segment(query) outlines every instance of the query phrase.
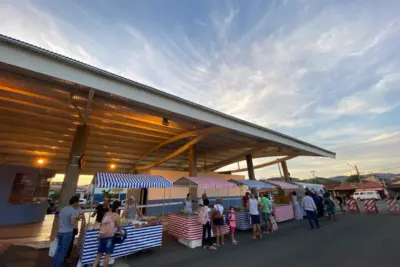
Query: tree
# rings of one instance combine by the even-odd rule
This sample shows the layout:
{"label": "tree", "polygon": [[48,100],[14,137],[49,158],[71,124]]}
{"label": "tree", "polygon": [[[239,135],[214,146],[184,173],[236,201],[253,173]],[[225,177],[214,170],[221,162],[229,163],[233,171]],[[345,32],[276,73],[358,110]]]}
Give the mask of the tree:
{"label": "tree", "polygon": [[348,183],[359,183],[360,180],[358,175],[352,175],[348,177],[347,180]]}
{"label": "tree", "polygon": [[102,193],[101,191],[103,198],[105,197],[108,197],[109,199],[110,195],[110,191],[112,190],[102,190]]}

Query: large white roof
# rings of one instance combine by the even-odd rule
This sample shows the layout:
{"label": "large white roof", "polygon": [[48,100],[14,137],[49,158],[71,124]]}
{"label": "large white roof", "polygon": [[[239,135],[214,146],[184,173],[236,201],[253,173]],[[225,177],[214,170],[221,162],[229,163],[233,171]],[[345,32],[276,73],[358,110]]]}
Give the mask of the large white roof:
{"label": "large white roof", "polygon": [[[153,153],[146,155],[146,151],[177,136],[187,134],[187,138],[192,138],[205,129],[213,128],[217,131],[208,131],[208,135],[198,143],[199,167],[213,170],[238,160],[250,153],[255,157],[272,157],[292,155],[303,156],[319,156],[335,158],[335,153],[297,139],[202,106],[128,79],[29,44],[4,36],[0,35],[0,99],[2,106],[0,110],[0,127],[9,133],[0,145],[0,153],[12,159],[14,155],[27,156],[26,162],[46,150],[45,156],[54,157],[55,166],[57,170],[65,168],[71,141],[76,125],[80,123],[79,111],[85,110],[88,102],[92,102],[88,122],[92,129],[88,147],[88,173],[104,170],[109,162],[118,162],[124,171],[128,171],[139,158],[141,164],[148,164],[177,149],[184,143],[182,138],[156,149],[157,155]],[[167,169],[187,169],[186,158],[181,154],[156,167]],[[171,121],[169,126],[163,126],[160,120],[165,117]],[[22,125],[16,122],[27,116],[31,119]],[[53,141],[57,141],[58,148],[52,151]],[[89,95],[90,91],[95,92],[93,102]],[[38,149],[27,149],[32,145]],[[32,131],[27,134],[26,129]],[[58,134],[56,139],[53,133]]]}

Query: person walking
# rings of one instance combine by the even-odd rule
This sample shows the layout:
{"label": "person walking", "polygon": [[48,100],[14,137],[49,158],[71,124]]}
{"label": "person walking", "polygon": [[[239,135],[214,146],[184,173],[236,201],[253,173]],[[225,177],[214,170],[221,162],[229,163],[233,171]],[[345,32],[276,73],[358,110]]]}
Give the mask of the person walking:
{"label": "person walking", "polygon": [[336,215],[335,205],[334,201],[330,198],[330,194],[326,194],[325,196],[324,194],[324,203],[327,208],[328,218],[329,220],[332,219],[337,222],[335,213]]}
{"label": "person walking", "polygon": [[66,255],[70,247],[73,236],[73,232],[76,227],[79,220],[79,214],[78,210],[79,204],[79,197],[74,195],[69,201],[69,205],[65,207],[60,211],[59,216],[59,222],[57,236],[58,240],[57,247],[55,254],[53,258],[53,262],[52,267],[62,267]]}
{"label": "person walking", "polygon": [[215,226],[216,236],[216,242],[217,246],[224,245],[224,235],[222,231],[222,228],[224,224],[223,214],[224,208],[222,204],[221,205],[222,202],[220,198],[219,198],[217,199],[216,200],[216,204],[214,205],[213,216],[213,225]]}
{"label": "person walking", "polygon": [[265,223],[264,232],[266,234],[271,234],[272,232],[272,203],[268,197],[267,193],[265,193],[262,197],[260,201],[261,207],[261,213]]}
{"label": "person walking", "polygon": [[345,213],[346,211],[344,207],[345,207],[344,198],[344,197],[340,195],[339,194],[336,198],[339,206],[342,213]]}
{"label": "person walking", "polygon": [[260,207],[258,200],[256,199],[254,194],[251,194],[251,197],[249,201],[249,213],[251,218],[251,222],[253,229],[253,234],[252,238],[256,240],[258,235],[261,239],[262,237],[262,233],[260,227],[260,215],[259,211]]}
{"label": "person walking", "polygon": [[302,201],[303,207],[307,214],[307,218],[309,222],[311,229],[315,229],[316,226],[317,230],[320,227],[317,216],[317,208],[313,199],[310,195],[310,192],[305,192],[305,196]]}
{"label": "person walking", "polygon": [[318,194],[314,189],[312,192],[312,197],[317,208],[317,217],[319,218],[323,218],[324,216],[325,211],[324,208],[324,200],[322,196]]}
{"label": "person walking", "polygon": [[231,206],[227,215],[227,222],[228,220],[231,236],[231,240],[233,245],[236,245],[237,243],[237,239],[236,241],[235,236],[236,222],[235,211],[234,207]]}
{"label": "person walking", "polygon": [[209,201],[208,199],[204,199],[199,212],[198,219],[200,223],[203,227],[202,240],[202,245],[204,249],[215,250],[216,250],[216,247],[212,244],[211,231],[211,223],[210,214]]}
{"label": "person walking", "polygon": [[303,214],[300,208],[297,197],[297,194],[294,190],[291,194],[291,197],[293,209],[296,221],[297,220],[302,220],[303,218]]}
{"label": "person walking", "polygon": [[114,248],[115,244],[113,239],[116,232],[121,226],[121,219],[118,213],[118,209],[120,205],[120,202],[114,201],[111,207],[111,211],[107,212],[103,217],[99,234],[98,253],[92,266],[93,267],[97,267],[103,255],[104,255],[103,267],[108,267],[110,258],[114,252]]}

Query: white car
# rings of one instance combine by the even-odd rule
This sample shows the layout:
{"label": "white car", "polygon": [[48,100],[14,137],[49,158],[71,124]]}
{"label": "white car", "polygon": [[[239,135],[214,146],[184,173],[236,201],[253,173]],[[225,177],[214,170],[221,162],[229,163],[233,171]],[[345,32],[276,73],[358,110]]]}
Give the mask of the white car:
{"label": "white car", "polygon": [[360,192],[355,192],[353,196],[354,199],[359,200],[371,199],[380,200],[381,198],[380,194],[376,191],[358,191]]}
{"label": "white car", "polygon": [[87,200],[85,199],[79,199],[79,204],[82,205],[86,205],[87,204]]}

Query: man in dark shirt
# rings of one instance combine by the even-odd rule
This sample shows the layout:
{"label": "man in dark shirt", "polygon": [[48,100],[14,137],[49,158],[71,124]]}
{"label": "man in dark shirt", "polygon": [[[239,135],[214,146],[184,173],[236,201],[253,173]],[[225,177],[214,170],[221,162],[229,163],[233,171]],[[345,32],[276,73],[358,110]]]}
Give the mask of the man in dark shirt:
{"label": "man in dark shirt", "polygon": [[101,223],[104,216],[109,210],[110,212],[110,201],[109,197],[105,196],[103,199],[103,203],[98,205],[95,210],[92,214],[91,217],[95,217],[96,215],[96,222]]}
{"label": "man in dark shirt", "polygon": [[336,198],[338,202],[339,206],[341,210],[341,212],[345,212],[344,205],[344,197],[343,197],[339,195],[336,197]]}

